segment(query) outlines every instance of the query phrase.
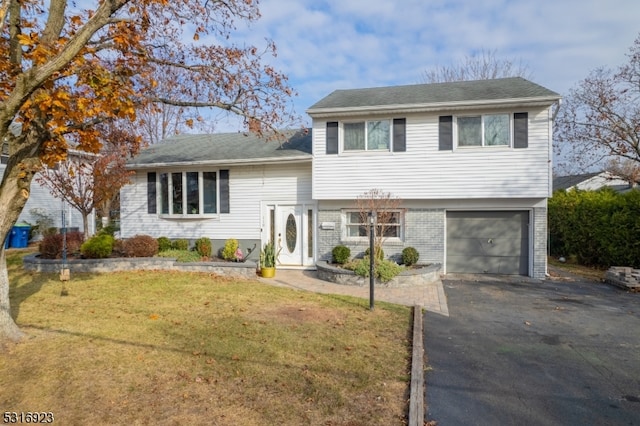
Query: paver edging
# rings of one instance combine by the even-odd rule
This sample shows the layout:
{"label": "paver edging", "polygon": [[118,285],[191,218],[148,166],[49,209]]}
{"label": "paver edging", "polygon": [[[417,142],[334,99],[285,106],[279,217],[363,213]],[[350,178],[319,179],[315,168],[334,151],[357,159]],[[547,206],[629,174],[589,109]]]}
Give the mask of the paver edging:
{"label": "paver edging", "polygon": [[424,356],[423,329],[423,311],[421,306],[417,305],[413,307],[413,340],[411,377],[409,410],[409,426],[424,426],[425,398]]}

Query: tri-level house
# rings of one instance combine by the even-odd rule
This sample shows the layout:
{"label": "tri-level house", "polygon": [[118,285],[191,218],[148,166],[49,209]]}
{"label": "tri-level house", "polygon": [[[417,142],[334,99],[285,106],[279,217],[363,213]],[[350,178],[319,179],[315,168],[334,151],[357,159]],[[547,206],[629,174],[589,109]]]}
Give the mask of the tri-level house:
{"label": "tri-level house", "polygon": [[545,277],[547,245],[547,199],[552,193],[552,126],[560,95],[520,77],[491,80],[429,84],[335,91],[306,110],[313,122],[309,132],[292,132],[289,141],[280,145],[240,134],[178,136],[145,150],[129,164],[137,173],[133,183],[122,190],[121,232],[124,238],[138,233],[192,239],[208,235],[219,248],[226,238],[238,238],[242,247],[258,247],[272,239],[281,249],[280,264],[311,268],[318,260],[328,260],[335,245],[348,245],[356,255],[368,247],[365,227],[355,200],[374,188],[402,200],[388,220],[384,249],[386,256],[398,256],[404,247],[416,247],[422,263],[441,263],[444,272],[520,274],[540,278]]}

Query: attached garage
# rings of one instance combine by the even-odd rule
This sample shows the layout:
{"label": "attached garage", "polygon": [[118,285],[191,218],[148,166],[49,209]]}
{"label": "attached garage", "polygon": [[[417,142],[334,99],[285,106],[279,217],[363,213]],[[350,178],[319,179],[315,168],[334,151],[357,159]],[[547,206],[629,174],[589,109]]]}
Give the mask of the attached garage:
{"label": "attached garage", "polygon": [[446,272],[451,273],[481,273],[523,275],[529,275],[529,211],[448,211],[446,217]]}

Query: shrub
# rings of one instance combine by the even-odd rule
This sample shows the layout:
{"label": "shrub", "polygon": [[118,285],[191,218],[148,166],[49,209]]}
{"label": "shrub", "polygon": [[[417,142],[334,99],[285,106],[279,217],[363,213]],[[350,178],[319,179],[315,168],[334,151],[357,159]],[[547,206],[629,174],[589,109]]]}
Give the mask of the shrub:
{"label": "shrub", "polygon": [[81,252],[85,257],[90,258],[104,258],[109,257],[112,252],[114,242],[114,238],[110,235],[106,234],[97,234],[82,244],[81,248]]}
{"label": "shrub", "polygon": [[383,282],[387,282],[391,280],[401,272],[405,269],[402,266],[393,261],[389,260],[382,260],[377,263],[376,268],[376,277],[380,279]]}
{"label": "shrub", "polygon": [[201,260],[201,256],[196,251],[184,250],[180,250],[170,249],[159,253],[158,256],[161,257],[175,258],[177,262],[187,263],[190,262],[198,262]]}
{"label": "shrub", "polygon": [[112,250],[112,255],[119,257],[126,257],[125,244],[125,240],[119,239],[115,239],[114,242]]}
{"label": "shrub", "polygon": [[75,231],[66,233],[66,237],[67,255],[76,255],[80,253],[81,246],[84,241],[84,232]]}
{"label": "shrub", "polygon": [[172,244],[170,239],[166,237],[162,236],[157,239],[158,243],[158,248],[159,252],[163,252],[171,249],[172,248]]}
{"label": "shrub", "polygon": [[[62,257],[63,247],[63,234],[46,234],[43,238],[39,245],[40,257],[47,259],[54,259]],[[67,255],[75,255],[80,252],[80,248],[84,240],[84,233],[75,231],[66,233],[66,237]]]}
{"label": "shrub", "polygon": [[407,247],[402,250],[402,261],[404,265],[409,266],[415,265],[418,261],[419,257],[419,254],[417,250],[413,247]]}
{"label": "shrub", "polygon": [[[379,260],[383,260],[384,258],[384,252],[382,248],[383,247],[374,247],[374,251],[376,254],[376,259]],[[370,251],[368,247],[365,251],[365,256],[369,256],[370,255]]]}
{"label": "shrub", "polygon": [[334,247],[332,251],[333,261],[338,264],[342,265],[346,263],[349,259],[351,255],[351,252],[349,248],[343,245],[339,245]]}
{"label": "shrub", "polygon": [[226,240],[224,247],[221,253],[223,259],[228,260],[226,261],[231,261],[236,259],[236,252],[238,248],[239,244],[237,239],[231,239]]}
{"label": "shrub", "polygon": [[[391,260],[379,260],[374,266],[374,276],[384,282],[388,282],[404,270],[404,268]],[[345,268],[352,270],[358,275],[364,277],[369,277],[370,261],[369,256],[366,256],[362,259],[358,259],[345,265]]]}
{"label": "shrub", "polygon": [[186,239],[178,239],[174,241],[173,241],[171,245],[171,248],[175,250],[189,250],[189,241]]}
{"label": "shrub", "polygon": [[117,231],[120,229],[114,225],[107,225],[109,226],[102,227],[99,231],[98,233],[101,234],[106,234],[112,236],[114,236]]}
{"label": "shrub", "polygon": [[136,235],[123,241],[122,248],[124,255],[128,257],[154,257],[158,252],[158,243],[156,239],[147,235]]}
{"label": "shrub", "polygon": [[640,268],[640,246],[637,242],[640,238],[640,191],[635,190],[624,193],[617,193],[609,188],[597,191],[555,191],[548,204],[548,218],[550,238],[550,250],[552,256],[563,256],[569,259],[575,258],[580,264],[607,268],[614,265],[622,265],[636,268]]}
{"label": "shrub", "polygon": [[195,248],[198,253],[200,256],[210,258],[212,253],[212,245],[211,240],[207,237],[202,237],[195,241]]}
{"label": "shrub", "polygon": [[39,244],[39,250],[41,258],[50,259],[55,259],[60,257],[62,252],[62,235],[58,234],[51,235],[45,235],[42,240]]}

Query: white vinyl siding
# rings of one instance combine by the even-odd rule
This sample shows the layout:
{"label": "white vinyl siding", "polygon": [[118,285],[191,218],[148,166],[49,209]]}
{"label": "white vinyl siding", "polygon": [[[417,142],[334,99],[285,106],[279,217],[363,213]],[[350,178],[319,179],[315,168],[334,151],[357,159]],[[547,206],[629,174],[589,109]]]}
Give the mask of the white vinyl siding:
{"label": "white vinyl siding", "polygon": [[121,236],[125,238],[138,234],[146,234],[154,237],[165,236],[169,238],[181,238],[196,239],[204,236],[214,239],[259,239],[261,228],[261,201],[275,199],[285,202],[297,203],[311,199],[311,167],[309,163],[301,164],[229,167],[230,213],[222,213],[213,218],[202,217],[172,218],[147,213],[147,174],[141,171],[134,176],[132,183],[121,190]]}
{"label": "white vinyl siding", "polygon": [[[549,108],[530,109],[514,111],[495,111],[491,113],[512,114],[516,112],[528,112],[528,146],[525,150],[502,146],[491,149],[480,147],[469,147],[440,151],[438,141],[439,114],[415,114],[406,117],[406,152],[362,153],[358,155],[325,155],[325,121],[314,121],[313,132],[313,198],[319,200],[342,200],[353,199],[373,188],[379,188],[401,199],[433,199],[502,198],[508,197],[525,198],[549,197],[551,146],[550,137],[551,127]],[[483,114],[483,110],[469,113]]]}

